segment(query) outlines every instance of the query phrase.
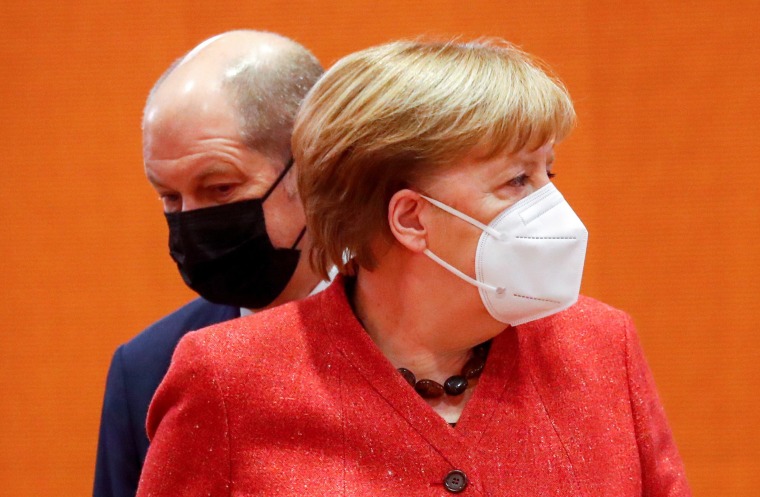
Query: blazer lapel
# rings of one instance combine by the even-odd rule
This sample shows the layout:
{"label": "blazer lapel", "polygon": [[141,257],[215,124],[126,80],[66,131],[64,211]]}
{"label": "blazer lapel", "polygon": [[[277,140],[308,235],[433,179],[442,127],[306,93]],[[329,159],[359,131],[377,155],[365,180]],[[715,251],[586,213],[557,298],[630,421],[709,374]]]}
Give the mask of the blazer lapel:
{"label": "blazer lapel", "polygon": [[[514,329],[509,328],[494,339],[485,369],[471,398],[468,402],[455,430],[427,404],[402,377],[380,351],[355,317],[346,297],[342,278],[339,278],[329,289],[320,295],[323,300],[321,307],[323,337],[330,337],[334,346],[346,359],[351,366],[372,388],[407,424],[454,468],[461,468],[472,471],[479,466],[472,458],[476,455],[475,449],[489,425],[497,408],[499,399],[504,393],[514,372],[517,350],[517,339]],[[470,489],[482,492],[477,483]],[[481,478],[472,478],[474,483]]]}

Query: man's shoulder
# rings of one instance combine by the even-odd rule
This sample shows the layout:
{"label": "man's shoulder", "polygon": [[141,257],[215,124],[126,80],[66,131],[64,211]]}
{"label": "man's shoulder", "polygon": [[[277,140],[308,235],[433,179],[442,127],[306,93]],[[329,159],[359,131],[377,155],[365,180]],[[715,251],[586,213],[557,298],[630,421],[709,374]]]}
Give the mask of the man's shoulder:
{"label": "man's shoulder", "polygon": [[120,347],[121,353],[129,357],[128,359],[159,355],[170,357],[179,340],[187,333],[193,331],[236,318],[240,316],[240,310],[236,307],[212,303],[202,298],[197,298],[152,324],[140,333]]}

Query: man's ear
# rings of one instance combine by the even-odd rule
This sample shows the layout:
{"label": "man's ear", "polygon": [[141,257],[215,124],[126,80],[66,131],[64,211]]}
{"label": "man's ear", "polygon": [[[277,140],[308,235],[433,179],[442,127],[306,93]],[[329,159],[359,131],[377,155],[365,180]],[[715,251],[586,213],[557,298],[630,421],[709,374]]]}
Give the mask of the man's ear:
{"label": "man's ear", "polygon": [[418,193],[408,189],[404,189],[397,192],[391,197],[388,207],[388,219],[391,232],[396,240],[405,247],[414,252],[421,252],[427,248],[427,233],[424,221],[421,217],[421,212],[427,207],[427,203]]}
{"label": "man's ear", "polygon": [[294,165],[285,175],[282,180],[283,186],[288,195],[288,199],[295,199],[300,201],[299,198],[297,184],[297,175],[296,166]]}

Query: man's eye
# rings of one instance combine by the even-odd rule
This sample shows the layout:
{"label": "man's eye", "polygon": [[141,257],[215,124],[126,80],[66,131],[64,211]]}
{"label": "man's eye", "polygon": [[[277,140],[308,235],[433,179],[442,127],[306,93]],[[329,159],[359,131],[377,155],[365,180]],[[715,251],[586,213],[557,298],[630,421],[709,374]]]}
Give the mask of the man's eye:
{"label": "man's eye", "polygon": [[170,203],[174,203],[178,202],[182,199],[179,195],[175,194],[161,194],[159,198],[165,204]]}
{"label": "man's eye", "polygon": [[219,185],[214,185],[208,188],[217,195],[225,195],[231,193],[235,187],[231,184],[217,184]]}
{"label": "man's eye", "polygon": [[177,194],[161,194],[159,197],[161,201],[163,206],[164,212],[176,212],[181,210],[181,196]]}

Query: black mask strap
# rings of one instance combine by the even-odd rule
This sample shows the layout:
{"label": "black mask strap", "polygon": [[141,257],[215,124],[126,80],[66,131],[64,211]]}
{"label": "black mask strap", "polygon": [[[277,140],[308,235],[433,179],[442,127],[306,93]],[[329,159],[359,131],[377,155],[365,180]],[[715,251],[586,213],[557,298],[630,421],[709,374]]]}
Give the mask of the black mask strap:
{"label": "black mask strap", "polygon": [[268,197],[278,185],[294,164],[294,159],[291,157],[285,166],[283,170],[261,199],[262,202],[266,200]]}
{"label": "black mask strap", "polygon": [[[275,181],[261,199],[262,204],[266,200],[292,167],[294,163],[294,159],[291,157],[280,174]],[[291,247],[291,249],[295,249],[295,248],[304,236],[306,229],[305,225]]]}
{"label": "black mask strap", "polygon": [[293,244],[291,248],[291,249],[295,249],[299,242],[300,242],[304,235],[306,230],[306,226],[304,226],[297,238]]}

